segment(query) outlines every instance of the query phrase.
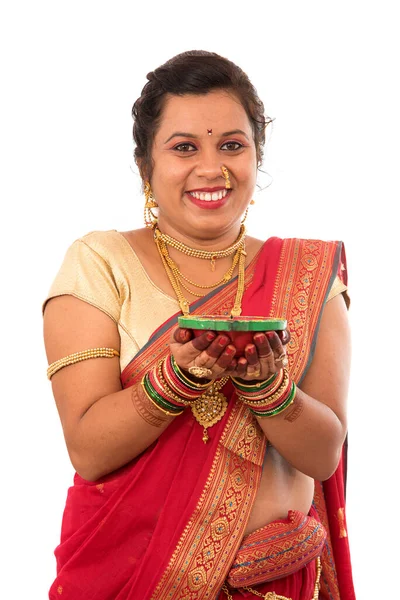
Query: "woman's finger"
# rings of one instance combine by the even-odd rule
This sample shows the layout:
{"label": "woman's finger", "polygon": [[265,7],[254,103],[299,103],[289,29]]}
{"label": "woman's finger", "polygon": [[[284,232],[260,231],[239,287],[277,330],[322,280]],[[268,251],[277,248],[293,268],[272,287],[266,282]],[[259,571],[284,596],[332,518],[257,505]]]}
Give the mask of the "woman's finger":
{"label": "woman's finger", "polygon": [[237,367],[237,359],[234,357],[231,361],[228,367],[226,367],[224,374],[224,375],[235,376],[236,371]]}
{"label": "woman's finger", "polygon": [[277,333],[275,332],[268,332],[268,340],[271,348],[276,358],[277,357],[283,354],[285,351],[283,347],[282,343]]}
{"label": "woman's finger", "polygon": [[205,350],[209,347],[216,337],[215,333],[211,331],[206,331],[200,335],[190,340],[181,347],[179,351],[179,356],[183,358],[188,363],[192,362],[196,358]]}
{"label": "woman's finger", "polygon": [[253,339],[257,349],[259,358],[262,359],[268,359],[272,358],[273,353],[266,334],[262,333],[255,334]]}
{"label": "woman's finger", "polygon": [[246,372],[247,377],[251,379],[255,379],[259,377],[261,373],[261,367],[257,350],[256,346],[253,344],[248,344],[245,348],[245,356],[247,360],[248,364]]}
{"label": "woman's finger", "polygon": [[214,359],[214,362],[219,358],[226,348],[231,341],[229,337],[225,335],[221,334],[214,339],[205,352],[210,358]]}
{"label": "woman's finger", "polygon": [[284,346],[288,344],[291,338],[291,337],[290,333],[288,329],[283,330],[277,331],[277,333],[281,341],[282,345],[284,345]]}
{"label": "woman's finger", "polygon": [[234,359],[236,352],[236,348],[230,343],[223,351],[216,361],[213,370],[216,371],[216,376],[223,372],[225,372],[229,370],[233,370],[235,364]]}
{"label": "woman's finger", "polygon": [[249,365],[256,365],[259,361],[257,350],[256,346],[253,344],[247,344],[245,348],[245,356]]}
{"label": "woman's finger", "polygon": [[246,377],[248,364],[247,360],[245,357],[241,357],[237,359],[236,373],[236,377],[240,379],[244,379]]}
{"label": "woman's finger", "polygon": [[267,373],[272,373],[276,371],[273,351],[269,342],[269,339],[266,334],[262,333],[257,333],[254,337],[254,342],[257,348],[259,360],[263,371]]}
{"label": "woman's finger", "polygon": [[[204,367],[209,369],[213,369],[216,364],[217,360],[221,357],[230,341],[230,339],[225,335],[218,335],[216,339],[202,352],[194,359],[195,365],[199,367]],[[225,359],[226,362],[226,356]]]}
{"label": "woman's finger", "polygon": [[270,345],[274,355],[274,360],[276,367],[280,369],[284,366],[287,366],[286,350],[282,344],[280,337],[278,336],[276,332],[270,332],[268,335]]}
{"label": "woman's finger", "polygon": [[192,339],[193,335],[193,332],[189,329],[177,327],[172,333],[173,340],[178,343],[183,344],[188,342]]}

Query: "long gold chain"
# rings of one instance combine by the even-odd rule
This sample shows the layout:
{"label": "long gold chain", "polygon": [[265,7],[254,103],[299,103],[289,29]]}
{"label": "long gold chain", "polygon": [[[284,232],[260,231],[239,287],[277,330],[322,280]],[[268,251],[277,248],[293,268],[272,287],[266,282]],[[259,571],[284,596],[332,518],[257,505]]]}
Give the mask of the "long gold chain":
{"label": "long gold chain", "polygon": [[234,317],[240,316],[242,311],[241,306],[243,296],[245,287],[245,264],[247,255],[245,249],[245,244],[243,244],[243,248],[241,251],[239,259],[238,278],[238,284],[236,296],[234,301],[234,305],[231,311],[231,316]]}
{"label": "long gold chain", "polygon": [[192,248],[166,234],[162,234],[156,225],[154,229],[155,240],[160,239],[166,244],[189,256],[212,261],[211,262],[211,267],[214,272],[215,268],[215,259],[227,257],[234,253],[241,245],[245,239],[246,231],[245,227],[242,223],[238,237],[233,245],[223,250],[209,251]]}
{"label": "long gold chain", "polygon": [[159,242],[159,248],[161,251],[169,268],[172,272],[176,281],[180,286],[193,295],[198,297],[202,297],[204,293],[199,293],[187,287],[184,281],[188,282],[195,287],[204,290],[213,289],[222,284],[223,283],[227,283],[232,277],[235,269],[240,259],[241,253],[243,251],[244,241],[241,247],[237,250],[233,259],[232,264],[222,278],[213,284],[207,285],[202,285],[195,282],[184,275],[174,261],[170,258],[167,247],[163,242]]}
{"label": "long gold chain", "polygon": [[[175,262],[170,258],[167,246],[162,234],[155,233],[154,239],[156,244],[165,269],[178,300],[182,312],[185,316],[189,314],[189,301],[184,297],[181,287],[196,297],[202,297],[203,295],[189,289],[182,280],[182,277],[187,280],[180,271]],[[245,248],[245,239],[242,239],[240,245],[237,250],[231,266],[220,281],[212,285],[204,286],[197,284],[190,280],[188,282],[196,287],[206,289],[211,289],[216,287],[225,281],[229,281],[232,276],[237,263],[239,263],[238,282],[238,287],[231,316],[239,316],[241,313],[241,303],[244,291],[244,276],[246,255]]]}
{"label": "long gold chain", "polygon": [[189,302],[184,296],[180,288],[179,281],[176,280],[173,273],[168,264],[163,249],[161,240],[158,240],[158,238],[155,238],[156,244],[162,261],[166,272],[176,295],[182,312],[184,316],[189,315]]}
{"label": "long gold chain", "polygon": [[227,283],[231,279],[236,266],[238,262],[240,257],[240,253],[242,245],[236,252],[233,259],[232,264],[226,272],[224,276],[217,282],[210,285],[201,285],[194,282],[188,278],[180,271],[177,266],[177,272],[181,278],[195,287],[203,289],[210,289],[214,288],[223,283]]}

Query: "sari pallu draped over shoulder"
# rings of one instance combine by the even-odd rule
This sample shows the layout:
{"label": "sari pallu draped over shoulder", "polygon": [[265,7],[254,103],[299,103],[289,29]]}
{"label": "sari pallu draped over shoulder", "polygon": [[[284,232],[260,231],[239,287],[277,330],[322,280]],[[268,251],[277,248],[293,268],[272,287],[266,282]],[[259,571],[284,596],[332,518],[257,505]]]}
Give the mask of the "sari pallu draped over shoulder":
{"label": "sari pallu draped over shoulder", "polygon": [[[138,457],[120,469],[92,483],[75,474],[73,486],[69,488],[63,519],[60,545],[56,548],[57,576],[49,592],[49,599],[84,600],[216,599],[239,549],[260,481],[267,439],[247,408],[236,400],[232,385],[228,382],[222,391],[228,399],[228,408],[221,421],[208,430],[210,439],[206,445],[202,442],[203,429],[195,420],[189,409],[175,419],[154,443]],[[270,238],[246,270],[246,289],[242,305],[242,314],[252,316],[274,316],[287,318],[292,337],[288,349],[289,367],[293,380],[300,384],[311,362],[323,306],[336,275],[346,277],[344,249],[341,243],[307,240]],[[321,598],[350,600],[354,599],[344,511],[345,453],[335,474],[324,485],[316,482],[314,506],[328,534],[322,558],[323,569]],[[168,353],[171,330],[177,325],[178,313],[163,324],[125,368],[120,378],[124,388],[138,383],[146,371]],[[229,314],[236,292],[236,281],[232,280],[190,306],[192,314]]]}

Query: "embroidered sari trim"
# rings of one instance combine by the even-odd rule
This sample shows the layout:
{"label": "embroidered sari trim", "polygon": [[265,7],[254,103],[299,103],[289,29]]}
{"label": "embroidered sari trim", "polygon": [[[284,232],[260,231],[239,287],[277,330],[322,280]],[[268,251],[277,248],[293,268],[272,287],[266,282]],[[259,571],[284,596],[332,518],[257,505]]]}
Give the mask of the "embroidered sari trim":
{"label": "embroidered sari trim", "polygon": [[[255,426],[247,409],[237,403],[233,408],[224,430],[220,444],[217,449],[206,485],[194,511],[175,549],[164,575],[152,595],[153,599],[188,599],[204,598],[215,598],[215,594],[225,578],[224,574],[229,568],[242,539],[244,530],[252,507],[261,476],[261,467],[266,445],[265,437],[259,427]],[[244,456],[251,456],[251,461],[244,460]],[[237,428],[241,431],[240,436],[235,435]],[[236,439],[236,444],[230,439],[234,435]],[[232,450],[228,450],[227,446],[231,446]]]}
{"label": "embroidered sari trim", "polygon": [[339,259],[342,251],[340,242],[324,242],[319,240],[285,239],[283,243],[273,293],[271,305],[271,316],[279,315],[287,319],[291,338],[287,349],[291,375],[296,384],[300,383],[312,361],[323,305],[337,274]]}
{"label": "embroidered sari trim", "polygon": [[231,568],[227,580],[230,586],[235,588],[255,585],[285,577],[297,571],[316,558],[321,554],[326,536],[326,531],[320,522],[312,516],[305,515],[299,511],[290,510],[287,519],[280,519],[272,522],[245,537],[235,558],[235,562]]}

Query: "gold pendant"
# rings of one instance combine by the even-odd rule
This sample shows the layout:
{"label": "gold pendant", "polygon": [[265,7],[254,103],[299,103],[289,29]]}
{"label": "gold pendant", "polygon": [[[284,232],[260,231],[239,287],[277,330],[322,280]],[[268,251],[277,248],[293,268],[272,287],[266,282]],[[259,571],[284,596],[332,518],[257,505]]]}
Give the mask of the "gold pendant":
{"label": "gold pendant", "polygon": [[205,393],[192,404],[191,408],[193,415],[198,423],[204,428],[202,441],[206,444],[209,439],[207,428],[211,427],[221,420],[227,410],[228,404],[226,397],[212,385]]}
{"label": "gold pendant", "polygon": [[236,317],[240,316],[242,311],[240,306],[236,306],[236,305],[232,308],[231,313],[231,317]]}

